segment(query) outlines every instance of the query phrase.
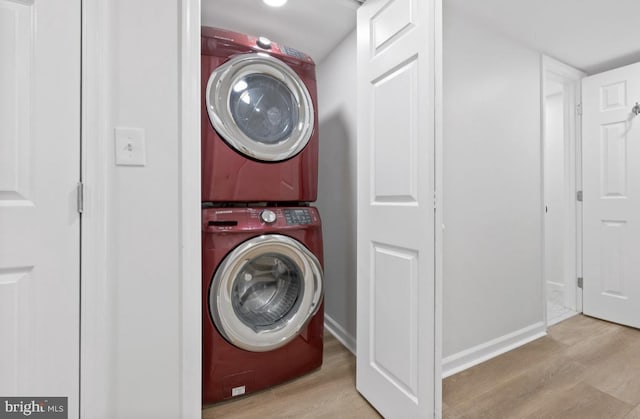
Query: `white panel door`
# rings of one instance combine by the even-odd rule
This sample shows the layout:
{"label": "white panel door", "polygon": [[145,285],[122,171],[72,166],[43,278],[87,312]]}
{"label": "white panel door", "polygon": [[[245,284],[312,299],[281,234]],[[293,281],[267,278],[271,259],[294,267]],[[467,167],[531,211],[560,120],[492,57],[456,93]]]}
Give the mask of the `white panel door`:
{"label": "white panel door", "polygon": [[357,388],[384,417],[413,418],[435,416],[437,383],[435,340],[434,184],[435,76],[435,0],[368,0],[358,11],[358,227]]}
{"label": "white panel door", "polygon": [[69,397],[69,417],[77,417],[79,378],[79,218],[76,203],[76,186],[79,178],[80,146],[80,0],[0,0],[0,396],[47,396]]}
{"label": "white panel door", "polygon": [[584,278],[583,299],[583,309],[585,314],[610,321],[640,328],[640,117],[632,113],[632,108],[640,99],[640,63],[588,77],[583,80],[583,179],[584,199],[583,206],[584,240],[583,274]]}

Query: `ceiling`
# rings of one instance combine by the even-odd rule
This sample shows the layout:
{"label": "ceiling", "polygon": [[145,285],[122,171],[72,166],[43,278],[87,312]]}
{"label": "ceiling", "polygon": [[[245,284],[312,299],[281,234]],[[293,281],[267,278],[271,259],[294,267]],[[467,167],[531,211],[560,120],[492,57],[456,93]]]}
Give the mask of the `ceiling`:
{"label": "ceiling", "polygon": [[289,0],[287,4],[279,9],[267,6],[260,0],[202,0],[202,24],[231,30],[251,35],[264,36],[274,41],[307,53],[318,63],[343,39],[356,27],[356,12],[359,2],[352,0]]}
{"label": "ceiling", "polygon": [[479,1],[458,0],[444,0],[445,8],[452,7],[469,16],[481,21],[501,33],[515,39],[532,48],[543,52],[572,66],[592,74],[640,61],[640,1],[636,0],[486,0]]}
{"label": "ceiling", "polygon": [[[484,0],[480,1],[460,0],[443,0],[445,13],[449,8],[453,8],[507,36],[590,74],[640,61],[640,0]],[[202,25],[214,26],[254,35],[261,35],[307,53],[318,63],[349,33],[356,27],[356,10],[359,4],[356,0],[290,0],[283,8],[272,8],[263,4],[261,0],[202,0]]]}

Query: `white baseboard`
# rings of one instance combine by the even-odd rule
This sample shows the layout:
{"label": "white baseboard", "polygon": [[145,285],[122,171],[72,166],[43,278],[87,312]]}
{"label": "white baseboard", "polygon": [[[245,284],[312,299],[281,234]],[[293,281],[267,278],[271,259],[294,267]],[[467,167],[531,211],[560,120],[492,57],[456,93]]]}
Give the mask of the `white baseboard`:
{"label": "white baseboard", "polygon": [[352,353],[355,355],[356,353],[356,339],[350,334],[339,324],[332,318],[325,313],[324,320],[324,326],[326,330],[330,333],[344,346]]}
{"label": "white baseboard", "polygon": [[444,358],[442,362],[442,373],[443,379],[447,377],[472,367],[483,362],[544,336],[547,334],[544,322],[539,322],[519,330],[484,343]]}
{"label": "white baseboard", "polygon": [[579,314],[579,313],[576,312],[571,310],[557,317],[548,320],[547,325],[549,327],[556,324],[568,319]]}

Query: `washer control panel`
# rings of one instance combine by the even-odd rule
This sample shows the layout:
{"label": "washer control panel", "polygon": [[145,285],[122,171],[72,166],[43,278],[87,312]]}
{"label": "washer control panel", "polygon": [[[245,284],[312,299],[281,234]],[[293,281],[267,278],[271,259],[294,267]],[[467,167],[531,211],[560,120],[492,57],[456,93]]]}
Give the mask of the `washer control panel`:
{"label": "washer control panel", "polygon": [[304,230],[315,227],[320,228],[321,220],[316,207],[255,207],[251,208],[243,207],[215,207],[209,206],[203,208],[202,217],[202,231],[207,233],[222,232],[256,232],[273,233],[278,231],[297,230]]}
{"label": "washer control panel", "polygon": [[308,209],[300,208],[294,209],[285,209],[284,212],[285,219],[288,225],[301,225],[310,224],[313,222],[310,211]]}

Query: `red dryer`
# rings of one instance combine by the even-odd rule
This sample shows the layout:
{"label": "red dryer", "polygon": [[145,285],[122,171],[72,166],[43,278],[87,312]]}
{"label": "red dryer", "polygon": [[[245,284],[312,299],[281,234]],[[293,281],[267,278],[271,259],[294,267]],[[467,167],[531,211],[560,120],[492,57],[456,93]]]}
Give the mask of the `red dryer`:
{"label": "red dryer", "polygon": [[314,202],[317,196],[318,151],[317,106],[317,88],[314,62],[309,56],[291,48],[274,43],[263,37],[255,37],[219,29],[203,27],[201,35],[202,121],[202,202]]}
{"label": "red dryer", "polygon": [[297,377],[320,367],[322,363],[323,337],[323,291],[321,223],[317,209],[312,207],[270,207],[254,208],[204,208],[202,212],[203,314],[203,405],[254,392]]}

